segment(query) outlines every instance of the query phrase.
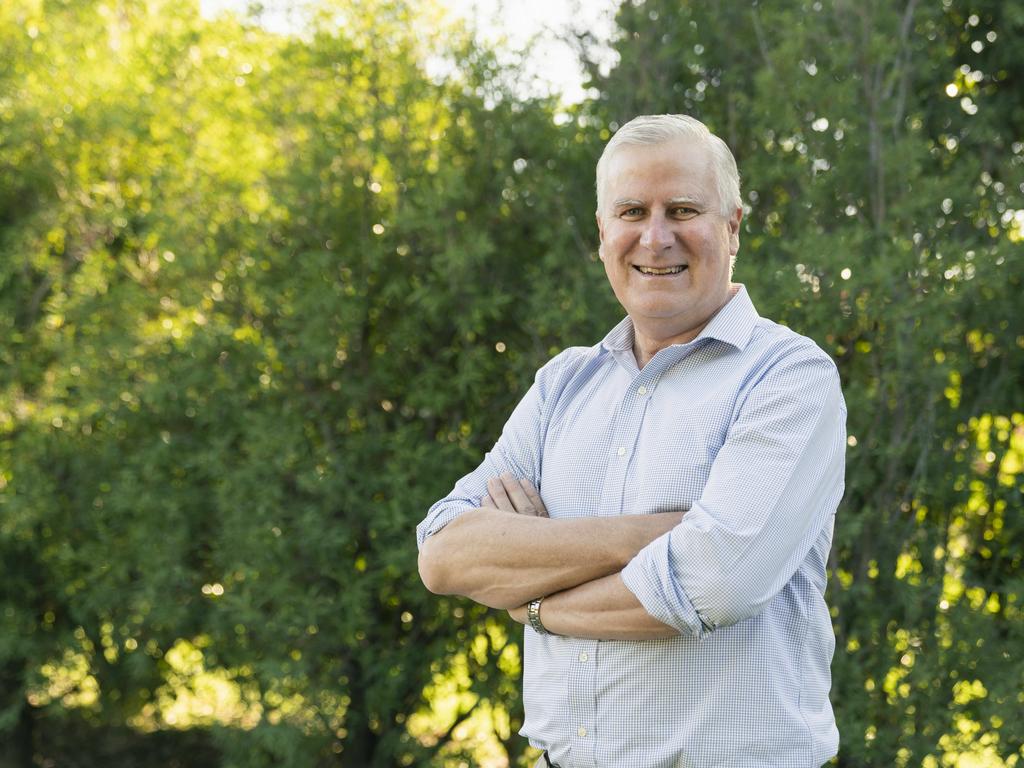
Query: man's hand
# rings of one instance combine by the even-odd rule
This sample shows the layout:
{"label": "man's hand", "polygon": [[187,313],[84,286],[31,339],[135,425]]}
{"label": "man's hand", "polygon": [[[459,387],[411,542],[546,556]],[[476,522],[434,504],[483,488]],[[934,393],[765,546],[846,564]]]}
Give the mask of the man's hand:
{"label": "man's hand", "polygon": [[539,493],[530,480],[526,479],[517,479],[510,473],[504,473],[496,478],[491,478],[488,482],[488,494],[482,498],[480,504],[481,508],[492,508],[514,513],[539,517],[548,517],[548,513]]}

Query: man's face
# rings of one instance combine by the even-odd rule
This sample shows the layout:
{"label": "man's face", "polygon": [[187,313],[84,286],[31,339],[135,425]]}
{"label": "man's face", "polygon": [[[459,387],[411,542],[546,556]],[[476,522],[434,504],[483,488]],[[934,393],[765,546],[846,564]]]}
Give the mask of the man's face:
{"label": "man's face", "polygon": [[730,263],[738,248],[742,209],[736,209],[731,216],[723,216],[708,149],[685,139],[658,145],[622,146],[611,157],[605,175],[601,209],[597,215],[601,244],[599,253],[615,295],[631,317],[638,332],[661,339],[683,336],[679,341],[688,341],[697,335],[713,314],[730,299]]}

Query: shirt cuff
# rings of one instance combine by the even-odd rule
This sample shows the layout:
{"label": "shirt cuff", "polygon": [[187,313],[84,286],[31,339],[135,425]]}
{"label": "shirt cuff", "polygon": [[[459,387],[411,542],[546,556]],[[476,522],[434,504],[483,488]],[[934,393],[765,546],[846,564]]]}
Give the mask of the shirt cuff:
{"label": "shirt cuff", "polygon": [[640,551],[621,572],[622,581],[652,617],[679,631],[682,636],[700,638],[714,629],[713,625],[702,619],[689,599],[677,583],[672,572],[670,547],[671,535],[671,531],[656,539]]}
{"label": "shirt cuff", "polygon": [[456,503],[449,502],[439,504],[436,509],[432,509],[425,519],[418,524],[416,530],[418,549],[421,549],[427,538],[434,535],[466,511],[475,508],[470,502]]}

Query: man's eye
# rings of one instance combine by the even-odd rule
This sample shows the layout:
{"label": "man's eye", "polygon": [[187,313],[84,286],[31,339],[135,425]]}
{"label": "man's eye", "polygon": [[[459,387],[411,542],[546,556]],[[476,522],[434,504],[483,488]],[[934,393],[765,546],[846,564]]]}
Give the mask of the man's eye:
{"label": "man's eye", "polygon": [[641,208],[636,207],[627,209],[620,214],[625,217],[634,217],[642,215],[643,211]]}
{"label": "man's eye", "polygon": [[673,210],[673,214],[678,217],[687,218],[697,214],[697,210],[689,207],[678,207]]}

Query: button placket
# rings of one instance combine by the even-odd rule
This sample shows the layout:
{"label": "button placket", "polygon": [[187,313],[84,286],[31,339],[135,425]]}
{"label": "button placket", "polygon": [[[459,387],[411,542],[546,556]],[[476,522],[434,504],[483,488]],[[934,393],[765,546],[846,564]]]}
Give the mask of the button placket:
{"label": "button placket", "polygon": [[610,437],[609,459],[598,515],[609,516],[622,514],[622,496],[626,483],[627,473],[635,451],[635,442],[643,423],[648,399],[654,386],[651,382],[638,386],[635,378],[623,392],[622,399],[618,405]]}
{"label": "button placket", "polygon": [[[567,714],[576,739],[585,739],[591,733],[596,717],[597,684],[595,659],[599,641],[580,639],[573,644],[571,660],[569,667],[569,710]],[[594,765],[581,752],[582,765]]]}

